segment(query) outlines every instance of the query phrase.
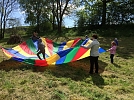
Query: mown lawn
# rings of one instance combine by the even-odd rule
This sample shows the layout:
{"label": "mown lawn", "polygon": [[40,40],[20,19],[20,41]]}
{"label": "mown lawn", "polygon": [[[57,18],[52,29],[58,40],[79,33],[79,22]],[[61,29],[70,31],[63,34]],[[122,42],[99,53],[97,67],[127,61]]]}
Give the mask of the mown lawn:
{"label": "mown lawn", "polygon": [[[111,64],[110,61],[109,56],[109,52],[106,52],[100,55],[99,60],[99,68],[100,66],[99,74],[95,74],[91,75],[88,74],[89,68],[89,58],[84,59],[76,62],[62,65],[54,66],[49,66],[46,68],[42,67],[38,67],[27,65],[10,60],[5,60],[3,59],[7,59],[0,50],[0,54],[0,89],[0,100],[133,100],[134,96],[134,41],[134,37],[121,37],[123,38],[119,38],[119,44],[116,55],[115,54],[114,64]],[[99,39],[102,48],[107,49],[110,47],[110,42],[115,38],[107,37],[100,37]],[[10,47],[10,45],[6,45],[6,44],[3,40],[0,44],[5,46],[6,47]]]}

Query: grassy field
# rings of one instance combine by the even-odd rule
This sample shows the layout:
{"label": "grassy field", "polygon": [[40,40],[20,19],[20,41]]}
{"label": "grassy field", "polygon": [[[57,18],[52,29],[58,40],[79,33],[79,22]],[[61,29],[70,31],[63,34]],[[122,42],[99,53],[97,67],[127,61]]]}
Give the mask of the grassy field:
{"label": "grassy field", "polygon": [[[109,52],[102,53],[99,58],[99,74],[95,74],[91,75],[88,74],[89,70],[89,58],[83,59],[82,60],[67,64],[55,66],[49,66],[46,68],[42,67],[38,67],[27,65],[7,59],[0,50],[0,100],[133,100],[134,98],[134,41],[134,37],[121,37],[123,38],[119,38],[119,45],[117,49],[117,52],[114,59],[114,64],[111,64],[110,61],[109,56]],[[99,39],[102,48],[107,49],[110,47],[110,43],[113,39],[114,38],[106,37],[100,37]],[[1,41],[0,45],[4,45],[6,47],[10,47],[10,45],[6,45],[5,41]]]}

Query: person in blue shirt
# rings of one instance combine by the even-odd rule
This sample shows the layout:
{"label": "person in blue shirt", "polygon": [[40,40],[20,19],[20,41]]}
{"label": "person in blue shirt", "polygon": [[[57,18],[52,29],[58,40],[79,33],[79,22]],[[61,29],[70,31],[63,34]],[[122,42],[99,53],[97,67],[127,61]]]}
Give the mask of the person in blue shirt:
{"label": "person in blue shirt", "polygon": [[116,44],[117,47],[118,45],[118,39],[116,38],[115,37],[114,41]]}

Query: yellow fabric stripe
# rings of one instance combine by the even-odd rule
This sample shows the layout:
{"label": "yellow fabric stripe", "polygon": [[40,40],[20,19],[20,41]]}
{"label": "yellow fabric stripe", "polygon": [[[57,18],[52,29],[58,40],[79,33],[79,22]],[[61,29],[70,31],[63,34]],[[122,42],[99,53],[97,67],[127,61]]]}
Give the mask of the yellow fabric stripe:
{"label": "yellow fabric stripe", "polygon": [[[86,53],[81,56],[78,60],[82,59],[89,56],[90,54],[90,48]],[[88,40],[86,44],[83,46],[87,46],[92,43],[92,40]]]}
{"label": "yellow fabric stripe", "polygon": [[88,40],[86,44],[83,46],[87,46],[92,43],[92,40]]}
{"label": "yellow fabric stripe", "polygon": [[31,55],[27,53],[24,51],[23,50],[19,45],[13,48],[12,49],[19,52],[21,54],[27,57],[35,57],[37,55]]}
{"label": "yellow fabric stripe", "polygon": [[46,59],[46,60],[48,64],[49,65],[57,61],[60,57],[58,54],[55,54],[50,57]]}
{"label": "yellow fabric stripe", "polygon": [[50,47],[47,46],[46,39],[45,38],[41,38],[43,43],[44,43],[45,47],[45,52],[48,56],[52,56],[51,55],[48,49]]}
{"label": "yellow fabric stripe", "polygon": [[78,60],[82,59],[89,56],[90,54],[90,48],[88,51],[81,56]]}
{"label": "yellow fabric stripe", "polygon": [[72,41],[68,41],[64,47],[63,50],[65,50],[71,47],[74,41],[75,40],[70,40]]}
{"label": "yellow fabric stripe", "polygon": [[6,56],[10,58],[13,57],[7,53],[4,51],[3,51]]}

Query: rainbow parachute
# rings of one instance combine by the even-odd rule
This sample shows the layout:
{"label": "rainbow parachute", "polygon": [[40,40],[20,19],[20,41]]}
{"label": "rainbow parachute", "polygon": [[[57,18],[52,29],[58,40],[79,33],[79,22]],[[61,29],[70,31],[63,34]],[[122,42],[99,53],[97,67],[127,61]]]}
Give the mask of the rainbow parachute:
{"label": "rainbow parachute", "polygon": [[[43,37],[41,38],[46,47],[45,46],[45,50],[46,54],[45,53],[46,59],[44,60],[39,60],[36,54],[37,54],[37,41],[32,41],[32,39],[29,39],[18,45],[12,48],[2,48],[2,50],[6,56],[10,57],[10,58],[20,62],[25,62],[23,63],[31,64],[37,66],[44,66],[53,65],[62,64],[66,63],[71,62],[82,59],[89,56],[90,54],[90,48],[89,50],[82,47],[80,46],[83,45],[87,45],[91,43],[93,41],[89,39],[84,40],[80,38],[76,38],[78,39],[67,41],[69,42],[56,43],[51,40],[47,38],[43,38]],[[100,47],[99,50],[100,53],[105,52],[105,50]],[[41,54],[40,56],[42,56]]]}

